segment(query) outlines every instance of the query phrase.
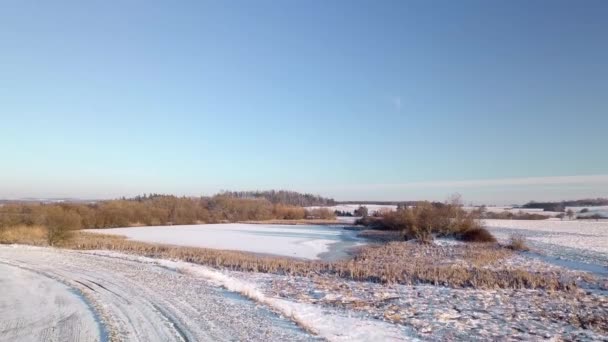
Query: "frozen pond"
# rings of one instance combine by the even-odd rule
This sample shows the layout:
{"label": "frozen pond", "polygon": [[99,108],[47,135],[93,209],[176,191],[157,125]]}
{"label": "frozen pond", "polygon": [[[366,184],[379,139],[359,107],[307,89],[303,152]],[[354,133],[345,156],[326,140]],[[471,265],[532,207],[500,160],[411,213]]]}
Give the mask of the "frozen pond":
{"label": "frozen pond", "polygon": [[357,232],[344,229],[340,226],[294,225],[235,224],[205,224],[197,225],[161,226],[102,229],[86,230],[89,232],[119,235],[138,241],[184,246],[243,251],[265,254],[269,254],[309,259],[333,260],[346,257],[349,249],[355,246],[364,244],[365,240],[356,237]]}

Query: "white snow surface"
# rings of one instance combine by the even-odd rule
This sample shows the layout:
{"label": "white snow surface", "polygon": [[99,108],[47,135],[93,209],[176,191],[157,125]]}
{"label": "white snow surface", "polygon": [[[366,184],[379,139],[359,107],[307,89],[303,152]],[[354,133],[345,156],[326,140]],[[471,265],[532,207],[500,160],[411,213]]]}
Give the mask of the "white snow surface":
{"label": "white snow surface", "polygon": [[[554,217],[560,214],[560,212],[548,211],[544,211],[543,209],[533,208],[523,208],[508,206],[488,206],[485,208],[487,212],[497,213],[508,212],[515,214],[521,213],[525,213],[543,215],[549,217]],[[479,209],[479,207],[475,207],[465,206],[464,209],[470,211],[474,210]]]}
{"label": "white snow surface", "polygon": [[[297,322],[304,327],[318,335],[331,341],[386,341],[405,340],[405,330],[397,326],[377,320],[352,317],[334,313],[311,304],[294,302],[283,299],[265,296],[253,282],[249,282],[230,276],[223,272],[199,265],[184,262],[135,256],[105,251],[95,251],[94,254],[127,259],[147,263],[154,263],[171,269],[175,269],[192,275],[199,276],[216,285],[221,286],[230,291],[238,293],[259,303],[266,305]],[[347,332],[343,327],[348,327]]]}
{"label": "white snow surface", "polygon": [[484,220],[485,224],[491,228],[505,228],[525,231],[526,230],[545,233],[545,234],[534,236],[529,236],[528,239],[574,248],[588,249],[602,253],[608,253],[608,221],[598,221],[564,220]]}
{"label": "white snow surface", "polygon": [[[237,340],[258,341],[307,341],[315,338],[293,324],[297,322],[300,326],[329,341],[370,341],[413,340],[408,329],[364,316],[352,315],[306,303],[300,303],[264,295],[256,284],[204,266],[168,260],[154,259],[108,251],[75,251],[23,246],[0,246],[0,266],[26,268],[83,293],[109,333],[110,339],[124,341],[229,341]],[[12,289],[8,298],[5,291],[0,291],[0,303],[13,301],[21,303],[10,307],[33,314],[44,302],[45,298],[36,297],[21,299],[21,293],[38,293],[40,282],[19,280],[8,277],[2,287]],[[6,307],[0,306],[0,341],[10,340],[24,341],[39,340],[36,335],[30,336],[28,326],[21,323],[18,327],[21,338],[12,339],[11,331],[3,328],[11,323],[6,318]],[[92,330],[90,321],[82,337],[66,340],[98,340],[99,333]],[[46,321],[34,322],[49,331],[56,325],[55,315]],[[231,292],[242,294],[237,298],[225,294]],[[92,314],[81,313],[82,317],[90,319]]]}
{"label": "white snow surface", "polygon": [[102,332],[92,312],[83,298],[66,285],[44,275],[20,266],[0,262],[0,341],[101,341]]}
{"label": "white snow surface", "polygon": [[339,227],[304,225],[274,225],[252,224],[215,224],[141,227],[102,229],[92,229],[86,231],[96,233],[122,235],[134,240],[153,243],[160,243],[173,245],[244,251],[256,253],[270,254],[309,259],[318,259],[320,254],[328,252],[332,244],[340,242],[345,238],[355,239],[355,232],[345,230]]}
{"label": "white snow surface", "polygon": [[522,235],[529,241],[536,251],[559,258],[608,266],[608,221],[566,220],[548,219],[546,220],[484,220],[486,227],[500,240],[505,241],[512,235]]}

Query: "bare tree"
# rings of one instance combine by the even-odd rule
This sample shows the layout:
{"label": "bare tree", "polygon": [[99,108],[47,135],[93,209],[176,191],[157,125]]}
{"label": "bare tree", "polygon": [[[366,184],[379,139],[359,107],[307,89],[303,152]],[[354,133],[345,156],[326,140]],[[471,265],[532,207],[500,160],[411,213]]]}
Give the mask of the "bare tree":
{"label": "bare tree", "polygon": [[570,220],[572,220],[574,216],[574,213],[572,209],[568,209],[566,212],[566,214]]}

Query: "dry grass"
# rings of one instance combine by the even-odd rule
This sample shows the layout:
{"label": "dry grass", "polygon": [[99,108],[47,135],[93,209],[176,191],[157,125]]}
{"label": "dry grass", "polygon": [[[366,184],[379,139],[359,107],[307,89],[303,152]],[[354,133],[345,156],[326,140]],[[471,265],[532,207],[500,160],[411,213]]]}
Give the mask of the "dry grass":
{"label": "dry grass", "polygon": [[574,284],[562,282],[557,275],[537,273],[522,269],[500,269],[500,261],[511,255],[511,251],[492,244],[469,244],[460,246],[444,247],[432,245],[421,245],[404,242],[393,242],[360,248],[356,257],[350,260],[333,262],[311,261],[281,257],[262,256],[244,252],[150,244],[128,240],[122,237],[81,232],[64,247],[85,250],[111,250],[151,257],[179,260],[219,268],[241,271],[306,276],[323,274],[332,275],[352,280],[388,283],[413,284],[425,283],[460,288],[464,287],[487,288],[538,288],[560,290],[570,289]]}
{"label": "dry grass", "polygon": [[[484,288],[537,288],[557,290],[567,290],[573,287],[572,283],[561,280],[557,274],[532,272],[524,269],[506,269],[501,266],[501,261],[510,256],[512,251],[493,244],[473,243],[447,247],[401,242],[392,242],[361,247],[353,259],[334,262],[311,261],[282,257],[263,256],[244,252],[160,245],[128,240],[123,237],[82,232],[76,232],[74,238],[62,242],[60,246],[68,249],[89,250],[110,250],[156,258],[179,260],[218,268],[250,272],[258,272],[288,275],[309,276],[323,274],[359,281],[368,281],[385,283],[416,284],[424,283],[459,288],[465,287]],[[43,246],[47,244],[45,227],[36,226],[32,227],[19,226],[0,231],[0,243],[17,243]]]}
{"label": "dry grass", "polygon": [[24,244],[40,246],[47,246],[47,241],[48,231],[46,227],[42,226],[31,226],[19,225],[14,227],[0,228],[0,243],[5,244]]}
{"label": "dry grass", "polygon": [[506,247],[512,250],[519,251],[529,251],[530,249],[527,244],[525,237],[521,235],[512,235],[510,238],[508,245]]}

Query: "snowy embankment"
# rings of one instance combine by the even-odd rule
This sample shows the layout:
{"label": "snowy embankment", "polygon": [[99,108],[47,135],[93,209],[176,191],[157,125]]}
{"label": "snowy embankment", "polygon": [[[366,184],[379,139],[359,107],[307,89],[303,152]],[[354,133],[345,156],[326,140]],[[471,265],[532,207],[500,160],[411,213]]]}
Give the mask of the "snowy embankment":
{"label": "snowy embankment", "polygon": [[[276,340],[310,340],[316,338],[293,323],[328,340],[405,340],[409,337],[407,329],[374,319],[346,314],[338,310],[327,310],[314,305],[266,296],[252,283],[232,277],[228,273],[197,265],[103,251],[82,252],[22,246],[0,246],[0,264],[4,267],[17,267],[39,275],[48,280],[55,292],[64,294],[62,298],[72,291],[81,292],[93,311],[86,314],[86,305],[76,297],[67,301],[69,309],[77,313],[69,316],[86,320],[74,329],[83,327],[72,340],[98,340],[102,330],[96,328],[94,317],[99,317],[110,338],[122,341],[160,341],[243,340],[261,341]],[[0,293],[3,302],[18,301],[19,305],[0,305],[0,340],[35,340],[39,340],[32,329],[51,331],[63,322],[60,310],[45,320],[20,321],[14,324],[4,317],[25,317],[42,307],[44,313],[45,298],[32,296],[31,300],[19,298],[28,293],[39,293],[41,281],[24,281],[25,278],[7,277],[3,282],[3,288],[13,289],[9,298],[4,291]],[[246,300],[239,296],[229,295],[223,288],[253,300]],[[15,325],[12,330],[7,328],[10,324]]]}
{"label": "snowy embankment", "polygon": [[608,221],[560,220],[550,219],[548,220],[484,220],[486,227],[500,240],[505,241],[512,235],[523,235],[537,251],[555,257],[576,261],[607,266],[608,262]]}
{"label": "snowy embankment", "polygon": [[122,228],[86,230],[88,232],[121,235],[134,240],[153,243],[159,243],[182,246],[244,251],[256,253],[270,254],[309,259],[318,259],[322,254],[327,253],[335,246],[345,249],[362,243],[361,239],[356,239],[356,232],[345,230],[339,227],[304,225],[291,226],[287,225],[237,224],[205,224],[199,225],[164,226]]}

